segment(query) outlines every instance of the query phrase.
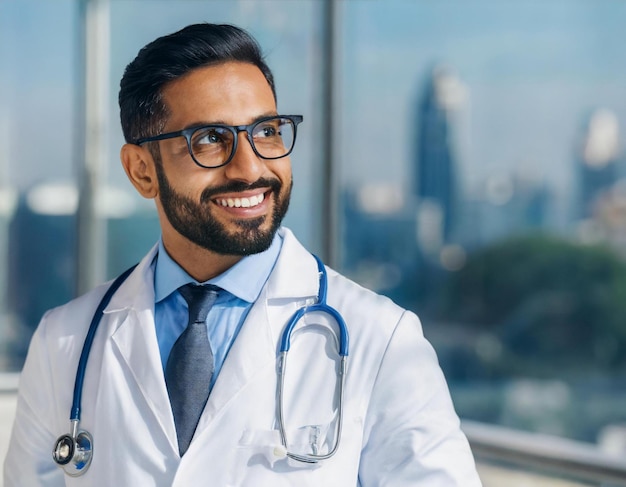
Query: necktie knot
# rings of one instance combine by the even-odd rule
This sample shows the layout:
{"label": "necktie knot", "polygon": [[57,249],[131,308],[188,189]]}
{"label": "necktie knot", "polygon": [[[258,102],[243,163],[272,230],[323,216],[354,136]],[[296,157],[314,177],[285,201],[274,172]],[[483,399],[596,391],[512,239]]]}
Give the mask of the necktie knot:
{"label": "necktie knot", "polygon": [[189,319],[188,324],[191,324],[200,322],[205,323],[209,311],[213,305],[218,296],[219,287],[212,285],[198,285],[191,283],[179,288],[179,292],[188,304],[189,312]]}

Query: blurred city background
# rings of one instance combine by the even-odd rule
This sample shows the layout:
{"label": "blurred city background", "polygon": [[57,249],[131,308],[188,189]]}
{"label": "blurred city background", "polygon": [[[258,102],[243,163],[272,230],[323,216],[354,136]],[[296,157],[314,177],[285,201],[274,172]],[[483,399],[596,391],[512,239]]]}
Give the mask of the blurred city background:
{"label": "blurred city background", "polygon": [[[276,77],[279,111],[305,114],[293,157],[294,195],[286,223],[306,245],[339,271],[414,311],[422,318],[425,334],[436,348],[457,409],[478,452],[490,457],[480,464],[487,485],[626,485],[626,467],[617,477],[626,454],[626,105],[626,1],[620,0],[83,0],[0,0],[0,369],[5,387],[0,393],[1,424],[9,426],[16,381],[32,333],[44,311],[119,273],[139,259],[159,236],[153,202],[141,200],[126,179],[117,157],[122,140],[118,117],[117,92],[122,71],[146,42],[194,22],[234,23],[250,30],[259,40]],[[590,468],[615,474],[611,480],[593,480],[573,467],[551,483],[517,476],[550,469],[532,457],[533,441],[555,441],[574,466],[577,458],[598,459]],[[511,457],[531,459],[517,474],[500,472]],[[519,451],[506,438],[519,438]]]}

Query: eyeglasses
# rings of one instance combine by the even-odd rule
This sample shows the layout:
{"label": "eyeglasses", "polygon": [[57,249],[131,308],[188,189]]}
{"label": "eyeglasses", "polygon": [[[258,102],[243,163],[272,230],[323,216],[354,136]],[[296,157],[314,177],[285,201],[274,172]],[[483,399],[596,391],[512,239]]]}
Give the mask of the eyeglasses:
{"label": "eyeglasses", "polygon": [[260,119],[248,125],[231,126],[218,124],[205,125],[139,139],[134,144],[139,145],[149,142],[173,138],[181,136],[185,137],[190,155],[197,165],[206,168],[217,168],[228,164],[236,153],[238,141],[238,133],[244,131],[256,155],[263,159],[278,159],[289,155],[292,151],[295,144],[297,125],[303,121],[303,115],[279,115]]}

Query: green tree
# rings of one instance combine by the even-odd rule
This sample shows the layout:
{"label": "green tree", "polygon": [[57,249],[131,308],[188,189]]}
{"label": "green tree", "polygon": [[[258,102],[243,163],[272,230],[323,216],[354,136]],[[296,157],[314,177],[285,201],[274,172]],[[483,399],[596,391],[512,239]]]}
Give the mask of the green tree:
{"label": "green tree", "polygon": [[540,373],[550,366],[566,367],[573,372],[590,372],[601,369],[626,366],[626,262],[607,247],[579,245],[559,238],[540,235],[533,235],[509,239],[478,251],[469,257],[463,269],[449,276],[442,288],[440,318],[464,323],[483,333],[489,333],[500,341],[503,351],[498,367],[504,372]]}

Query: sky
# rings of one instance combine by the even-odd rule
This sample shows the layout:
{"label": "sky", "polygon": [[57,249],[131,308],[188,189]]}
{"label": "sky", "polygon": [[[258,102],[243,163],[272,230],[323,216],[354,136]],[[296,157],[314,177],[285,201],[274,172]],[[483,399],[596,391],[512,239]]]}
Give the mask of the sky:
{"label": "sky", "polygon": [[[397,8],[384,8],[381,2],[358,2],[347,18],[344,59],[346,67],[345,111],[364,126],[358,130],[367,133],[375,132],[380,119],[392,120],[404,130],[398,141],[410,139],[416,102],[431,66],[440,62],[453,69],[467,90],[467,100],[459,115],[458,133],[462,144],[460,158],[466,180],[476,181],[496,172],[508,171],[523,166],[563,190],[571,189],[571,167],[575,147],[589,112],[602,107],[614,110],[623,125],[626,115],[626,54],[623,48],[625,37],[626,3],[621,1],[462,1],[445,0],[436,2],[418,1],[392,2]],[[372,144],[360,145],[354,164],[375,154],[386,162],[376,176],[404,180],[409,166],[404,161],[410,160],[412,147],[407,143]],[[354,148],[350,147],[343,156],[347,159]],[[403,162],[389,164],[389,159]]]}

